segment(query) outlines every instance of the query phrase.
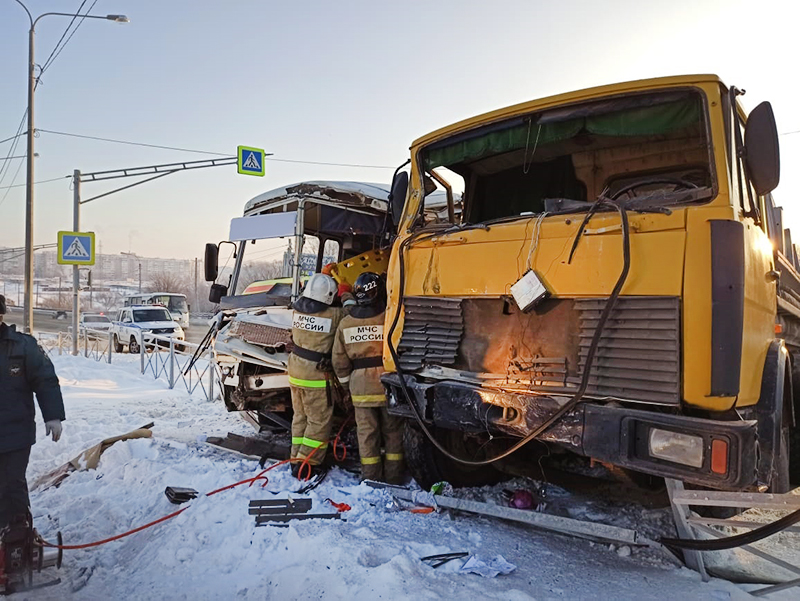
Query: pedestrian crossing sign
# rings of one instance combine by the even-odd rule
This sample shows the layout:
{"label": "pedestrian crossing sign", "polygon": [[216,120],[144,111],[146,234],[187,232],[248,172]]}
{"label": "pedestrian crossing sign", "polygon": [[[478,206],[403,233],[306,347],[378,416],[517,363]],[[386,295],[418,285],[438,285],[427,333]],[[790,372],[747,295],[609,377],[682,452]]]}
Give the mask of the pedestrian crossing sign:
{"label": "pedestrian crossing sign", "polygon": [[265,165],[264,163],[265,153],[264,149],[242,146],[237,146],[237,171],[241,174],[257,176],[265,176]]}
{"label": "pedestrian crossing sign", "polygon": [[95,236],[94,232],[80,232],[60,231],[58,234],[58,253],[57,262],[61,265],[95,265]]}

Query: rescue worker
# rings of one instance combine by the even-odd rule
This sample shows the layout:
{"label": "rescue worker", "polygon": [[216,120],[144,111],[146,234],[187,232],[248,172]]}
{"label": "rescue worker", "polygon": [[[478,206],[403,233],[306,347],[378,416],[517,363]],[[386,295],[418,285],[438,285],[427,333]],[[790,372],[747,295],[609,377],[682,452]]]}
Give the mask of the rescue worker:
{"label": "rescue worker", "polygon": [[[359,449],[363,479],[385,481],[392,484],[401,484],[403,479],[402,431],[403,419],[388,414],[385,392],[379,378],[384,373],[382,360],[384,320],[386,305],[386,293],[385,282],[378,274],[367,272],[359,276],[353,286],[353,293],[357,305],[342,320],[337,331],[332,354],[333,367],[340,382],[349,390],[355,411]],[[381,457],[381,446],[385,447],[385,456]]]}
{"label": "rescue worker", "polygon": [[[338,285],[331,276],[321,273],[311,276],[300,297],[293,305],[292,339],[294,346],[288,364],[288,371],[293,410],[291,458],[308,459],[308,465],[319,466],[326,456],[333,412],[333,403],[331,385],[331,350],[337,327],[344,313],[344,308],[333,306],[338,291],[345,294],[349,288],[346,284]],[[296,477],[301,463],[296,462],[291,466]],[[305,469],[299,476],[308,477]]]}
{"label": "rescue worker", "polygon": [[0,294],[0,530],[12,522],[16,523],[20,517],[28,515],[29,501],[26,473],[31,447],[36,441],[35,411],[33,397],[35,393],[46,428],[46,433],[57,443],[61,435],[65,412],[59,383],[52,363],[33,337],[16,331],[15,326],[3,323],[3,316],[6,312],[6,298]]}

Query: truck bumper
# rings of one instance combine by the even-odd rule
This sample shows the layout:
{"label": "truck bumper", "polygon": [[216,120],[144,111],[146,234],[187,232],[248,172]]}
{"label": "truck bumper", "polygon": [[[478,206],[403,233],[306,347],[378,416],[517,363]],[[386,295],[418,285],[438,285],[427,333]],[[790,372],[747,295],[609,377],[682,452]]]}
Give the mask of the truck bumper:
{"label": "truck bumper", "polygon": [[[757,478],[757,434],[755,421],[720,421],[667,413],[582,402],[537,438],[563,446],[578,454],[641,472],[723,490],[743,490],[755,486]],[[428,423],[444,428],[467,432],[498,432],[523,437],[548,419],[564,402],[548,396],[502,392],[453,381],[425,382],[406,375],[406,384],[420,413]],[[389,414],[410,418],[415,416],[404,398],[398,374],[390,373],[382,377],[389,401]],[[689,456],[688,463],[665,458],[674,455],[674,449],[685,443],[690,444],[690,453],[677,454],[678,459]]]}

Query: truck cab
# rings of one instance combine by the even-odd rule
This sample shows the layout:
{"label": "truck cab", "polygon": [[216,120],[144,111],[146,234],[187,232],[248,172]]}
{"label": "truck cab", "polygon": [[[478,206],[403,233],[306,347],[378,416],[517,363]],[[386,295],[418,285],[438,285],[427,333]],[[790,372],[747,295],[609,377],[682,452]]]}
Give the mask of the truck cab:
{"label": "truck cab", "polygon": [[[738,101],[743,92],[708,74],[637,81],[569,93],[504,108],[445,127],[413,142],[409,170],[398,174],[392,187],[406,191],[389,267],[384,380],[392,413],[408,417],[411,443],[429,450],[407,449],[408,457],[437,456],[453,465],[497,459],[494,465],[536,463],[536,452],[571,453],[633,471],[720,489],[785,491],[800,472],[791,358],[800,348],[800,293],[796,253],[771,194],[779,179],[778,136],[770,105],[763,102],[747,116]],[[462,206],[431,219],[426,207],[431,190],[439,187],[462,192]],[[415,474],[422,482],[438,476],[418,462]]]}

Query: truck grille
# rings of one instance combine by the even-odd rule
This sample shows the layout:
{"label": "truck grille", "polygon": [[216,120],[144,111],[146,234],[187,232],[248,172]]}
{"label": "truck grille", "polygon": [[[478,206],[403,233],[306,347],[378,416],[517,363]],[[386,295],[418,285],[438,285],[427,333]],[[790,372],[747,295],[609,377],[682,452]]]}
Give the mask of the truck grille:
{"label": "truck grille", "polygon": [[[597,397],[608,397],[673,405],[680,403],[680,306],[678,297],[620,297],[604,328],[595,357],[586,394]],[[579,374],[583,373],[586,356],[606,299],[575,299],[575,305],[580,317],[579,348]],[[569,379],[576,384],[580,381],[579,377]]]}
{"label": "truck grille", "polygon": [[455,363],[459,345],[463,332],[463,318],[461,304],[461,299],[456,299],[429,297],[406,297],[404,301],[405,314],[404,325],[398,349],[400,369],[412,371],[420,369],[427,363],[435,363],[441,365],[451,365]]}
{"label": "truck grille", "polygon": [[231,336],[238,337],[249,343],[279,349],[283,349],[291,346],[291,332],[290,330],[252,322],[237,321],[232,324],[228,333]]}

